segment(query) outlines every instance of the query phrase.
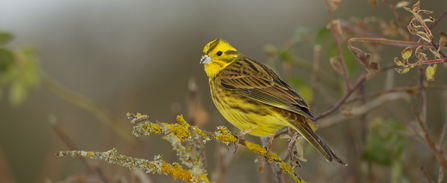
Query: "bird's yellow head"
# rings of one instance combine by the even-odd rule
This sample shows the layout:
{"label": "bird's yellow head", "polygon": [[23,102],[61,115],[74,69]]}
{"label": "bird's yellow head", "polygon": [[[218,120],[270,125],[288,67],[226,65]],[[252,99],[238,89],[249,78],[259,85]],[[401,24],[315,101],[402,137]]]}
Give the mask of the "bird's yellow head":
{"label": "bird's yellow head", "polygon": [[205,68],[205,71],[210,79],[213,78],[221,71],[240,56],[240,53],[228,43],[225,40],[218,38],[210,42],[204,47],[200,64],[204,64]]}

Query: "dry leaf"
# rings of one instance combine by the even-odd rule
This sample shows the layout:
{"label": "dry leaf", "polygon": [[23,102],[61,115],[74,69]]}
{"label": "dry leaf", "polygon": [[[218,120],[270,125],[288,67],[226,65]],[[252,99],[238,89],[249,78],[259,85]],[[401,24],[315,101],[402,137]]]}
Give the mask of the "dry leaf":
{"label": "dry leaf", "polygon": [[368,4],[375,8],[378,8],[378,1],[376,0],[368,0]]}
{"label": "dry leaf", "polygon": [[413,5],[412,9],[413,11],[417,11],[421,8],[419,7],[420,5],[420,1],[419,1]]}
{"label": "dry leaf", "polygon": [[404,7],[409,5],[411,3],[408,1],[402,1],[398,2],[395,6],[395,8],[399,8]]}
{"label": "dry leaf", "polygon": [[330,59],[330,63],[332,67],[335,71],[341,75],[343,74],[340,63],[339,62],[337,59],[338,58],[333,57],[331,58]]}
{"label": "dry leaf", "polygon": [[335,10],[338,8],[342,1],[343,0],[329,0],[329,3],[332,9]]}

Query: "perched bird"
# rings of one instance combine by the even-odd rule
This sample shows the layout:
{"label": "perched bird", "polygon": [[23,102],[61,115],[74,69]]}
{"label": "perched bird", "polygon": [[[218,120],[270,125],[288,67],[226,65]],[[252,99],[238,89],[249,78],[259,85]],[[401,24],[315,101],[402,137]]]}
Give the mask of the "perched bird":
{"label": "perched bird", "polygon": [[286,83],[273,71],[266,66],[248,57],[243,55],[223,39],[217,38],[210,42],[204,47],[200,64],[204,65],[205,71],[209,79],[210,90],[213,102],[222,115],[231,123],[242,131],[241,136],[246,133],[259,137],[272,136],[280,129],[284,127],[290,127],[297,131],[329,162],[335,161],[343,165],[348,165],[338,158],[334,153],[314,132],[309,125],[307,120],[315,121],[306,102]]}

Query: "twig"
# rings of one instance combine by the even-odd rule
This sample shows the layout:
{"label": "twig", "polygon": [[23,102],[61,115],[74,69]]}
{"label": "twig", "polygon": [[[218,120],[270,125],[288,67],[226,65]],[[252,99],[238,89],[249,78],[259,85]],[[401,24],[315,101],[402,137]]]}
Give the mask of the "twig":
{"label": "twig", "polygon": [[344,61],[340,44],[337,34],[337,30],[335,28],[329,6],[328,1],[329,0],[324,0],[330,23],[331,30],[337,47],[339,58],[342,70],[346,85],[346,89],[347,91],[351,89],[348,76],[346,71],[346,67]]}
{"label": "twig", "polygon": [[320,129],[329,127],[336,124],[346,120],[347,119],[351,117],[358,116],[366,113],[372,110],[373,109],[378,107],[382,105],[386,102],[401,99],[407,98],[409,96],[405,94],[400,94],[390,93],[385,95],[382,98],[378,98],[369,102],[364,105],[360,106],[356,106],[356,107],[351,109],[349,117],[343,114],[338,114],[329,118],[325,119],[319,121],[319,127]]}
{"label": "twig", "polygon": [[[76,145],[72,139],[66,134],[64,129],[60,126],[55,116],[54,115],[50,115],[49,118],[49,120],[53,128],[53,130],[59,137],[70,150],[80,150]],[[86,159],[81,159],[79,160],[85,164],[85,165],[91,169],[96,173],[97,173],[100,178],[101,178],[103,182],[108,183],[110,182],[109,178],[107,178],[101,168],[95,164],[88,163]]]}
{"label": "twig", "polygon": [[431,178],[423,168],[422,166],[420,169],[423,173],[424,175],[427,179],[429,183],[434,183],[434,182]]}
{"label": "twig", "polygon": [[[348,100],[345,103],[345,104],[350,103],[361,100],[373,97],[379,96],[383,94],[398,92],[416,92],[419,88],[420,87],[412,86],[407,86],[405,87],[398,87],[387,90],[379,91],[380,92],[375,92],[359,96],[356,97]],[[447,86],[443,85],[435,85],[433,86],[427,86],[423,88],[426,90],[447,90]]]}
{"label": "twig", "polygon": [[416,120],[419,124],[420,128],[421,128],[425,138],[425,140],[428,146],[440,164],[444,169],[445,170],[447,170],[447,162],[444,157],[443,151],[441,149],[437,149],[436,145],[428,131],[424,123],[421,119],[419,115],[416,111],[416,110],[413,105],[413,114],[415,115],[416,119]]}
{"label": "twig", "polygon": [[369,75],[364,75],[360,77],[350,90],[348,90],[346,94],[339,100],[340,101],[328,110],[319,115],[318,115],[314,118],[317,120],[326,116],[336,111],[346,100],[365,80],[366,82],[367,77],[369,77]]}

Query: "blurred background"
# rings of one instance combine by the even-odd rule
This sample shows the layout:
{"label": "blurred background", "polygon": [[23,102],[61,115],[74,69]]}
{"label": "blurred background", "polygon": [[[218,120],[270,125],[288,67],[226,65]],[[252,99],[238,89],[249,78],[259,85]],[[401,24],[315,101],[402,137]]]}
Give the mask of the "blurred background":
{"label": "blurred background", "polygon": [[[195,81],[205,114],[203,128],[214,132],[216,126],[224,125],[234,132],[240,131],[223,119],[211,101],[206,74],[199,62],[202,50],[206,43],[218,37],[225,39],[242,53],[263,63],[272,58],[264,53],[265,44],[280,48],[307,30],[308,40],[310,40],[329,23],[324,1],[297,0],[293,1],[107,1],[78,0],[74,1],[0,1],[0,31],[9,32],[15,37],[9,48],[28,46],[35,50],[39,70],[67,88],[93,100],[111,112],[131,133],[132,127],[126,117],[127,112],[139,112],[149,115],[151,119],[171,123],[177,114],[188,116],[188,103],[191,99],[188,83]],[[63,181],[76,176],[96,177],[94,173],[79,160],[66,157],[56,157],[54,152],[69,150],[53,130],[50,120],[57,121],[79,148],[88,151],[106,151],[113,148],[126,155],[151,160],[155,155],[163,154],[168,163],[176,160],[175,154],[168,142],[161,140],[161,135],[139,137],[137,145],[125,140],[92,113],[60,98],[40,83],[26,93],[26,97],[20,104],[14,105],[9,100],[11,93],[8,86],[1,87],[0,114],[0,174],[4,181],[25,182]],[[296,169],[296,173],[309,182],[389,182],[393,166],[363,160],[363,146],[352,145],[361,137],[361,131],[355,131],[359,117],[316,131],[349,166],[344,167],[335,163],[328,163],[306,143],[304,155],[308,162],[303,162],[303,167]],[[401,157],[401,182],[414,182],[424,177],[421,167],[432,177],[437,177],[438,165],[428,147],[408,137],[406,148]],[[225,182],[274,182],[269,166],[265,166],[263,173],[258,171],[259,162],[255,163],[256,155],[242,147],[236,155],[238,156],[229,166]],[[351,20],[374,16],[388,22],[396,16],[384,3],[379,3],[379,8],[374,8],[365,1],[343,0],[342,4],[332,14],[335,19]],[[405,126],[404,120],[413,120],[410,105],[419,99],[394,100],[370,112],[366,120],[395,120],[397,124]],[[445,117],[444,93],[440,91],[428,91],[428,125],[437,139]],[[322,44],[321,63],[325,73],[341,83],[336,84],[332,98],[338,100],[343,94],[343,78],[331,69],[329,63],[330,51]],[[125,168],[94,160],[113,181],[129,178],[132,172]],[[386,66],[392,64],[393,57],[399,57],[403,48],[385,46],[380,49],[380,65]],[[313,57],[313,41],[303,41],[301,45],[294,48],[294,56],[311,63]],[[442,0],[423,0],[420,8],[434,11],[433,17],[437,17],[446,10],[447,2]],[[216,151],[222,144],[214,142],[206,143],[209,175],[216,169]],[[396,86],[416,85],[417,68],[404,75],[393,75]],[[384,88],[385,73],[381,73],[366,83],[365,92],[380,91]],[[334,103],[316,93],[319,98],[313,111],[315,115],[322,113]],[[310,74],[295,68],[289,73],[309,85]],[[366,70],[354,61],[350,77],[352,83]],[[445,85],[445,67],[439,67],[435,81],[429,84]],[[153,182],[173,182],[172,178],[165,175],[147,174]],[[274,150],[282,153],[288,141],[276,139]],[[432,30],[436,36],[439,30],[447,31],[446,20]],[[416,157],[404,153],[412,149],[421,149]],[[273,63],[277,72],[284,73],[280,63]],[[411,16],[408,12],[398,8],[401,17]],[[246,139],[260,143],[259,138],[246,135]],[[377,23],[372,30],[380,33]],[[374,179],[367,179],[368,175],[374,175]],[[234,152],[231,146],[227,153]],[[413,162],[404,159],[415,158]],[[397,112],[402,117],[394,117]],[[391,0],[392,5],[399,2]]]}

